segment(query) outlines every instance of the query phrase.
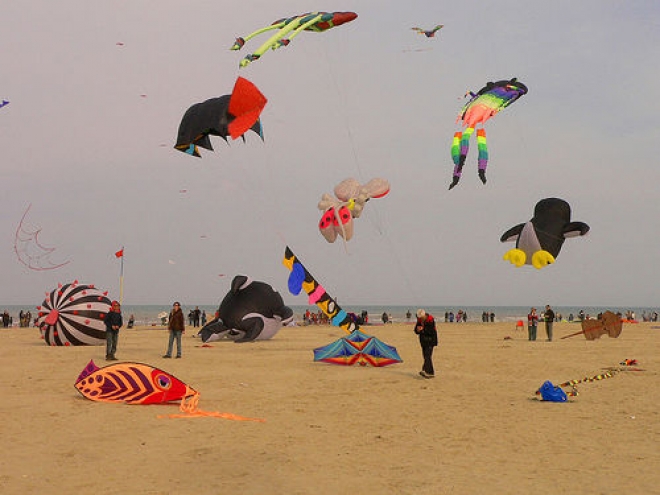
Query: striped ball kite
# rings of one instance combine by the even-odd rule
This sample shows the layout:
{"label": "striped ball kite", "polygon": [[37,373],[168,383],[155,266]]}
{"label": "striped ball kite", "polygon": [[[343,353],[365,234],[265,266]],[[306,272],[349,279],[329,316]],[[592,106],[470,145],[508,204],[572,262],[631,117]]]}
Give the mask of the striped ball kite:
{"label": "striped ball kite", "polygon": [[77,280],[72,283],[63,285],[59,284],[58,288],[46,294],[46,298],[41,305],[36,307],[39,310],[37,324],[47,345],[57,346],[104,345],[106,341],[104,318],[111,306],[111,301],[107,296],[107,292],[102,292],[91,285],[79,284]]}
{"label": "striped ball kite", "polygon": [[[482,125],[501,110],[507,107],[529,91],[523,83],[513,79],[494,82],[489,82],[478,93],[468,92],[466,96],[470,95],[470,100],[465,104],[455,122],[461,121],[465,130],[454,133],[451,151],[452,159],[454,163],[454,169],[452,182],[449,187],[450,190],[457,185],[460,180],[463,166],[468,153],[470,139],[477,125]],[[488,162],[488,151],[485,128],[477,129],[478,161],[478,174],[482,182],[486,183],[486,169]]]}

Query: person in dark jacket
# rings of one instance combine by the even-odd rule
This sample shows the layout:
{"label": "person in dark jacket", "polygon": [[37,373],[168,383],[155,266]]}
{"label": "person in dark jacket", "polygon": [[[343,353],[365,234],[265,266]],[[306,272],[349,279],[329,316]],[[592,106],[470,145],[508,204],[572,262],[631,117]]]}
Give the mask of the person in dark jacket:
{"label": "person in dark jacket", "polygon": [[434,347],[438,345],[438,339],[436,327],[434,319],[432,315],[428,314],[422,309],[417,309],[417,319],[414,330],[419,337],[421,347],[424,360],[422,370],[419,374],[425,378],[432,378],[435,376],[432,358]]}
{"label": "person in dark jacket", "polygon": [[185,322],[183,313],[179,302],[174,302],[172,311],[169,316],[169,321],[168,325],[169,333],[168,351],[162,358],[171,358],[173,349],[174,340],[176,339],[177,349],[177,353],[176,358],[181,358],[182,352],[182,335],[185,329]]}
{"label": "person in dark jacket", "polygon": [[545,308],[544,316],[545,328],[547,337],[547,341],[552,341],[553,337],[553,323],[555,319],[555,312],[551,309],[550,305],[546,305],[546,310]]}
{"label": "person in dark jacket", "polygon": [[112,301],[110,309],[106,315],[104,321],[106,328],[106,360],[118,360],[115,356],[118,340],[119,329],[123,326],[123,322],[120,305],[118,301]]}

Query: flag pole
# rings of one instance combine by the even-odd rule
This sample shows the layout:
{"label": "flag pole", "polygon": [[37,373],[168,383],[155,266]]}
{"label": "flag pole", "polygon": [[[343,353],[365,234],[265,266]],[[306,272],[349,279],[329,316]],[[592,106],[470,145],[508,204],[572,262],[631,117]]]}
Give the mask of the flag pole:
{"label": "flag pole", "polygon": [[123,303],[123,279],[124,257],[124,247],[123,245],[121,249],[122,257],[121,255],[120,274],[119,295],[119,302],[121,306]]}

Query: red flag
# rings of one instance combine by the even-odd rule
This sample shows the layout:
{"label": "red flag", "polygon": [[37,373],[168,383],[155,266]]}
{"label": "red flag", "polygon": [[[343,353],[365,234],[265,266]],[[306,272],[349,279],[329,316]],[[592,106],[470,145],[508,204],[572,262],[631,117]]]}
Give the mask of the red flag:
{"label": "red flag", "polygon": [[122,247],[122,249],[116,252],[115,254],[116,258],[120,258],[123,257],[123,253],[124,249]]}

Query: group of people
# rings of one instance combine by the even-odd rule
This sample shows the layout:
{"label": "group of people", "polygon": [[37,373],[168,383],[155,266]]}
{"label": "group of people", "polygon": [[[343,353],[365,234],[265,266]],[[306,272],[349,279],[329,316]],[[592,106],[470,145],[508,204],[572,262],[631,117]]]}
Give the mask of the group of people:
{"label": "group of people", "polygon": [[206,325],[207,316],[205,310],[200,310],[197,305],[194,310],[190,310],[188,315],[189,325],[195,327],[204,326]]}
{"label": "group of people", "polygon": [[463,322],[467,322],[467,312],[463,310],[459,310],[455,315],[453,311],[447,311],[444,316],[445,318],[445,323],[450,322],[448,323],[458,322],[456,323]]}
{"label": "group of people", "polygon": [[540,317],[544,320],[547,341],[552,341],[553,337],[553,324],[556,318],[555,314],[550,305],[546,305],[545,310],[542,315],[538,315],[536,308],[532,307],[527,317],[528,321],[528,341],[536,341],[537,337],[537,330]]}
{"label": "group of people", "polygon": [[[123,318],[121,312],[121,304],[117,301],[112,301],[110,309],[104,319],[106,330],[106,361],[113,361],[118,359],[115,356],[117,348],[119,332],[123,325]],[[168,322],[169,337],[167,350],[162,358],[172,358],[173,348],[176,341],[176,358],[182,358],[182,335],[185,330],[185,319],[179,302],[175,302],[169,315]],[[129,323],[132,328],[131,320],[135,320],[132,314]]]}

